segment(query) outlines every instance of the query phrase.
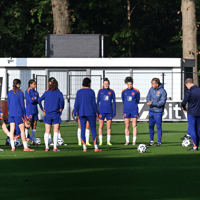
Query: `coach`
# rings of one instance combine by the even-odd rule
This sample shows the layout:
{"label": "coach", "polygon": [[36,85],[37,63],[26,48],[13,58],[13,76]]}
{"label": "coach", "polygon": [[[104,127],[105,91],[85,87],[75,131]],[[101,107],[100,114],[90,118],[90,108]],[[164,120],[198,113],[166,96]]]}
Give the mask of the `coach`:
{"label": "coach", "polygon": [[161,147],[162,131],[162,116],[167,97],[167,94],[163,86],[163,85],[158,78],[153,78],[151,82],[152,86],[150,89],[146,98],[147,102],[147,105],[149,105],[149,127],[150,141],[148,145],[146,146],[150,146],[154,145],[154,127],[156,123],[157,128],[158,140],[157,147]]}
{"label": "coach", "polygon": [[191,135],[191,139],[193,143],[193,148],[187,150],[190,151],[196,151],[198,150],[200,134],[199,133],[200,114],[200,88],[193,84],[193,80],[191,78],[187,78],[189,79],[186,79],[185,84],[188,89],[186,93],[183,101],[182,104],[183,111],[186,112],[186,104],[188,103],[187,115],[188,121],[188,131]]}

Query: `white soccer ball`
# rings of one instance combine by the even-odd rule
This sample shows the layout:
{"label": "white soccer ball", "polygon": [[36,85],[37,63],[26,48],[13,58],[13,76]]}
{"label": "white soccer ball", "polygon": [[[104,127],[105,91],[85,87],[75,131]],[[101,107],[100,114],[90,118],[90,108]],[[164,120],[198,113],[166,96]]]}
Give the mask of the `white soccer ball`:
{"label": "white soccer ball", "polygon": [[147,148],[148,147],[144,144],[140,144],[137,149],[137,151],[140,153],[142,153],[146,152]]}
{"label": "white soccer ball", "polygon": [[191,144],[189,139],[184,139],[182,143],[183,148],[184,147],[187,147],[191,145],[189,144]]}
{"label": "white soccer ball", "polygon": [[41,143],[41,139],[39,138],[35,138],[34,142],[36,146],[37,145],[40,145]]}
{"label": "white soccer ball", "polygon": [[59,138],[57,142],[58,145],[63,145],[64,143],[64,139],[63,138]]}
{"label": "white soccer ball", "polygon": [[21,141],[18,139],[13,141],[15,142],[14,143],[15,147],[18,147],[22,145]]}

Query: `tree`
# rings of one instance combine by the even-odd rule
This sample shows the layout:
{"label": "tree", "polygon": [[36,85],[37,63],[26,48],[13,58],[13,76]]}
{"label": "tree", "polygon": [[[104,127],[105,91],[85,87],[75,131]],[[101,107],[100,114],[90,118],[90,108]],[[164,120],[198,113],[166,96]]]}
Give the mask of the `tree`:
{"label": "tree", "polygon": [[53,33],[56,34],[64,34],[71,33],[70,27],[69,12],[69,4],[68,0],[51,0],[52,9],[53,15],[54,28]]}
{"label": "tree", "polygon": [[197,55],[198,55],[197,42],[197,33],[196,14],[195,0],[182,0],[181,4],[182,20],[182,28],[183,34],[182,38],[183,44],[182,43],[183,53],[183,58],[186,59],[195,59],[195,66],[193,69],[194,74],[193,75],[194,84],[197,85],[198,85],[198,75],[194,72],[198,72]]}

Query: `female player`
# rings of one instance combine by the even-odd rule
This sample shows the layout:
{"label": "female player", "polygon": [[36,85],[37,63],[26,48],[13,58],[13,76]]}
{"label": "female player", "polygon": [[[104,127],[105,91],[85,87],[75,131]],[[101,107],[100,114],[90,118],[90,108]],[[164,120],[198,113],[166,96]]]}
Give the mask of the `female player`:
{"label": "female player", "polygon": [[24,96],[23,91],[20,90],[21,81],[18,79],[14,79],[13,84],[13,89],[8,92],[8,98],[7,98],[9,114],[8,122],[10,123],[10,132],[9,137],[10,135],[11,149],[12,147],[11,151],[16,151],[14,143],[14,137],[15,125],[19,124],[19,128],[21,133],[22,142],[23,140],[24,151],[35,151],[32,149],[28,148],[27,143],[25,136],[25,129],[24,122],[26,118],[25,115],[26,117],[24,102]]}
{"label": "female player", "polygon": [[[36,135],[36,128],[38,117],[38,110],[37,106],[39,97],[39,94],[36,90],[35,92],[36,85],[36,81],[34,79],[30,79],[32,80],[29,80],[28,85],[29,86],[28,90],[25,91],[26,107],[26,115],[31,121],[32,133],[32,137],[33,141],[35,141]],[[30,130],[26,128],[25,131],[26,139]]]}
{"label": "female player", "polygon": [[110,82],[107,77],[104,79],[103,88],[99,90],[97,98],[97,107],[99,115],[99,145],[102,145],[104,121],[105,117],[107,120],[107,145],[113,145],[110,143],[111,135],[111,127],[112,119],[115,117],[116,113],[116,109],[115,94],[114,90],[113,90],[109,88]]}
{"label": "female player", "polygon": [[[86,123],[86,128],[85,132],[86,136],[86,146],[91,146],[91,144],[89,142],[90,130],[90,126],[88,120]],[[81,146],[82,145],[81,140],[81,127],[80,120],[78,117],[78,131],[77,131],[78,145]]]}
{"label": "female player", "polygon": [[129,143],[129,135],[130,119],[132,119],[133,135],[133,145],[136,145],[137,131],[137,127],[138,109],[138,105],[140,98],[140,94],[138,89],[133,88],[133,81],[132,77],[126,77],[125,82],[127,84],[127,88],[122,91],[122,99],[124,107],[123,108],[123,115],[125,123],[125,135],[126,141],[125,145],[128,145]]}
{"label": "female player", "polygon": [[[45,150],[46,152],[49,151],[49,135],[51,132],[51,126],[53,122],[54,128],[54,135],[53,137],[54,147],[53,151],[56,152],[61,150],[58,150],[57,145],[58,135],[59,125],[62,121],[60,115],[60,114],[64,108],[64,100],[63,95],[58,88],[58,83],[56,79],[54,78],[50,78],[49,81],[48,85],[48,89],[46,91],[41,97],[38,102],[41,109],[42,110],[44,111],[44,116],[45,116],[43,121],[45,122],[45,133],[44,137],[45,145]],[[41,103],[44,99],[44,109]]]}
{"label": "female player", "polygon": [[93,138],[95,148],[94,150],[95,152],[99,152],[102,150],[98,149],[97,141],[96,126],[96,121],[97,109],[95,99],[95,94],[94,92],[90,87],[91,80],[88,78],[84,78],[83,83],[83,88],[77,91],[74,107],[74,116],[79,116],[81,127],[81,138],[83,146],[83,152],[87,152],[87,149],[85,141],[85,135],[86,121],[89,121],[90,127],[91,125],[91,130]]}

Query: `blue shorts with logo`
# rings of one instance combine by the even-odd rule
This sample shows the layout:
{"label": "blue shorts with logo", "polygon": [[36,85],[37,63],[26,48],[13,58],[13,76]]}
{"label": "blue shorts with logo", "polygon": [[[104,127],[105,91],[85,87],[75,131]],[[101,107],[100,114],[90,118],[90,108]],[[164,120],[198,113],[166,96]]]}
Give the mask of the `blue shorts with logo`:
{"label": "blue shorts with logo", "polygon": [[106,120],[112,120],[113,116],[112,118],[112,113],[101,113],[103,114],[99,114],[99,118],[100,120],[104,120],[106,117]]}
{"label": "blue shorts with logo", "polygon": [[138,110],[133,111],[128,113],[123,113],[123,118],[137,118],[138,116]]}
{"label": "blue shorts with logo", "polygon": [[27,114],[27,117],[32,121],[37,121],[38,119],[38,115],[36,114]]}
{"label": "blue shorts with logo", "polygon": [[52,125],[52,123],[55,124],[60,124],[62,121],[60,115],[60,113],[55,113],[57,114],[46,114],[46,116],[44,118],[43,122],[45,122],[47,124]]}
{"label": "blue shorts with logo", "polygon": [[8,118],[8,122],[11,123],[19,124],[24,123],[23,120],[24,119],[20,116],[9,116]]}

